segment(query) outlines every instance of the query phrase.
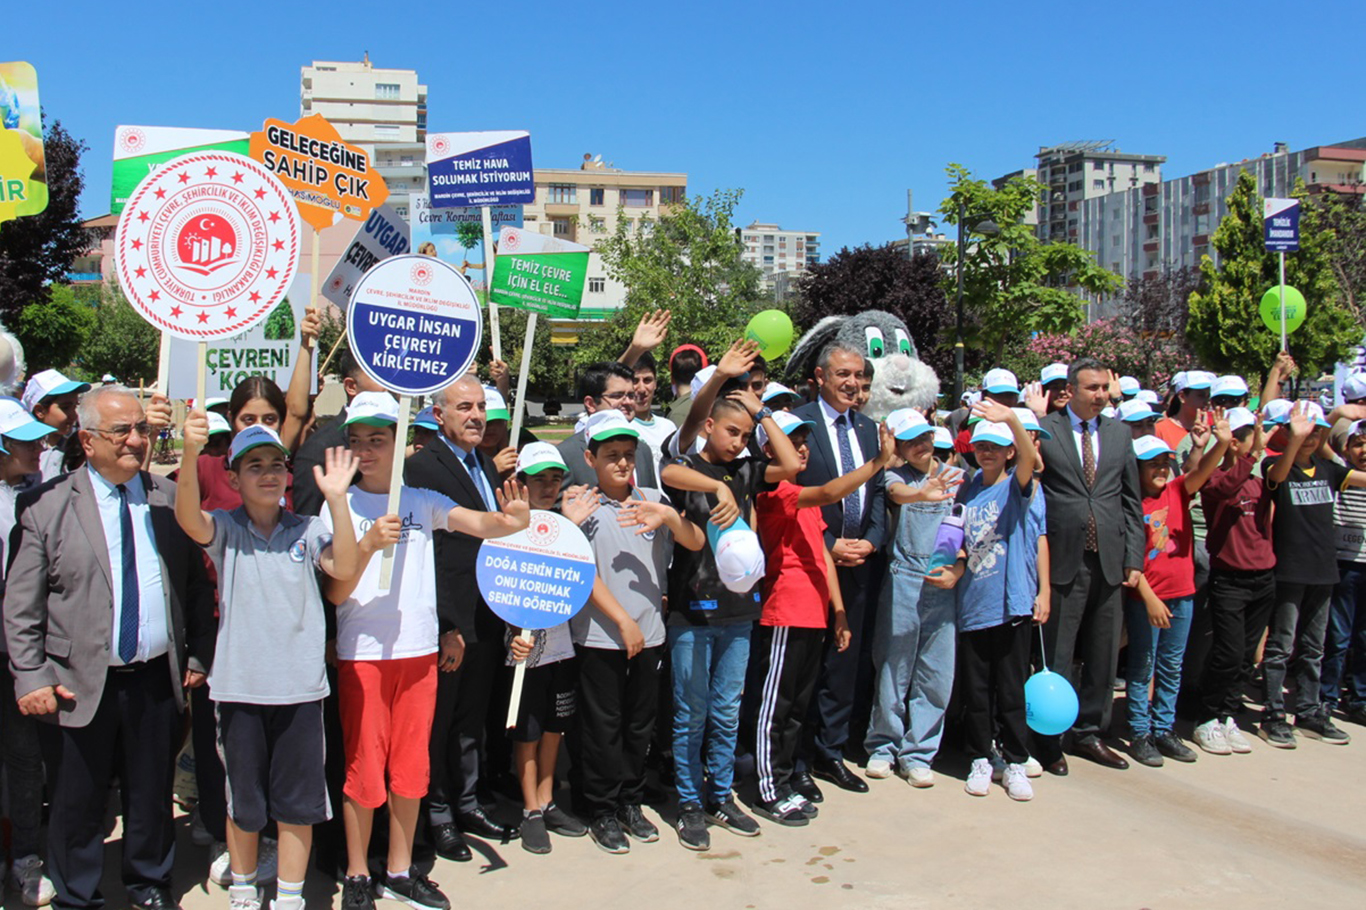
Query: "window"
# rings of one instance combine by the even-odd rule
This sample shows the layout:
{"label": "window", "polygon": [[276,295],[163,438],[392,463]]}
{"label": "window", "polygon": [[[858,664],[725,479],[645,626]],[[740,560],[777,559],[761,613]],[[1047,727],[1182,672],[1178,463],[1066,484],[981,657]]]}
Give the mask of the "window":
{"label": "window", "polygon": [[605,293],[605,278],[601,277],[590,277],[588,280],[588,293]]}
{"label": "window", "polygon": [[1068,173],[1073,173],[1080,172],[1084,166],[1083,162],[1075,162],[1068,165],[1067,170]]}
{"label": "window", "polygon": [[1092,184],[1093,190],[1103,190],[1106,182],[1102,179],[1093,179]]}
{"label": "window", "polygon": [[399,100],[400,96],[400,84],[376,83],[375,88],[375,96],[376,100]]}
{"label": "window", "polygon": [[625,207],[631,208],[650,207],[654,206],[654,191],[650,189],[621,189],[621,204]]}
{"label": "window", "polygon": [[1104,170],[1104,162],[1098,160],[1093,162],[1093,170]]}
{"label": "window", "polygon": [[1155,165],[1150,162],[1143,165],[1143,169],[1145,173],[1153,173],[1155,169]]}
{"label": "window", "polygon": [[551,184],[547,186],[547,204],[576,204],[576,187],[573,185],[559,184]]}
{"label": "window", "polygon": [[589,215],[589,228],[592,233],[604,233],[606,229],[604,218],[597,216]]}
{"label": "window", "polygon": [[1073,192],[1082,190],[1085,182],[1079,179],[1068,184],[1068,191]]}
{"label": "window", "polygon": [[533,214],[524,215],[523,222],[536,222],[539,217]]}
{"label": "window", "polygon": [[590,200],[589,204],[593,206],[601,206],[605,204],[605,188],[590,188]]}
{"label": "window", "polygon": [[1121,234],[1112,234],[1111,237],[1111,245],[1118,248],[1121,244]]}
{"label": "window", "polygon": [[553,234],[558,237],[567,237],[571,236],[571,224],[569,220],[564,218],[552,218]]}
{"label": "window", "polygon": [[398,216],[406,220],[409,214],[407,206],[395,206],[395,211]]}
{"label": "window", "polygon": [[765,255],[762,260],[766,263],[771,263],[775,260],[773,255]]}
{"label": "window", "polygon": [[685,199],[686,187],[660,187],[660,204],[681,204]]}

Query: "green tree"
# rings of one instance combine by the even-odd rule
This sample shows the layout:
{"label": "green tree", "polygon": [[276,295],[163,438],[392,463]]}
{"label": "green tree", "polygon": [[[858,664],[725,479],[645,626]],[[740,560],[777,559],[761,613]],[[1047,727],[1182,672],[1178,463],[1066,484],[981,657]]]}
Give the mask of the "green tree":
{"label": "green tree", "polygon": [[[1263,376],[1280,346],[1279,333],[1267,329],[1258,315],[1261,296],[1279,282],[1277,254],[1265,250],[1262,199],[1257,193],[1255,179],[1244,170],[1227,200],[1228,210],[1211,239],[1221,259],[1217,268],[1209,255],[1202,257],[1201,272],[1207,289],[1190,293],[1187,336],[1207,367],[1222,371],[1249,376]],[[1303,374],[1312,376],[1329,369],[1361,338],[1361,327],[1344,305],[1328,256],[1333,237],[1318,206],[1301,205],[1299,252],[1286,254],[1286,282],[1302,292],[1308,305],[1305,323],[1289,337],[1289,347]],[[1306,201],[1307,195],[1302,181],[1297,181],[1292,197]]]}
{"label": "green tree", "polygon": [[78,213],[78,201],[85,183],[80,168],[80,157],[88,148],[85,143],[72,137],[57,120],[46,131],[44,150],[49,197],[48,207],[40,213],[11,220],[0,225],[0,317],[9,320],[28,303],[43,299],[47,285],[63,282],[74,258],[86,250],[91,241]]}
{"label": "green tree", "polygon": [[[562,396],[571,391],[575,352],[572,346],[552,344],[551,320],[542,314],[538,319],[534,338],[528,380],[528,394]],[[515,391],[522,358],[528,312],[507,307],[499,307],[499,318],[503,357],[511,369],[513,390]],[[492,359],[488,311],[486,307],[484,319],[484,343],[478,361],[485,368]]]}
{"label": "green tree", "polygon": [[[944,221],[956,227],[961,203],[968,216],[970,229],[988,219],[1000,228],[994,236],[969,233],[970,246],[964,261],[965,345],[985,349],[997,362],[1009,344],[1034,332],[1057,333],[1074,331],[1085,319],[1084,303],[1072,287],[1097,295],[1114,293],[1122,285],[1120,277],[1098,265],[1092,253],[1070,242],[1042,242],[1023,218],[1032,211],[1047,187],[1032,177],[1016,176],[999,189],[973,177],[961,164],[947,166],[952,192],[939,209]],[[949,301],[956,300],[957,245],[946,245],[940,249],[946,268],[942,282]]]}
{"label": "green tree", "polygon": [[477,244],[481,243],[483,236],[482,224],[474,221],[462,221],[457,224],[456,233],[457,240],[466,251],[466,255]]}
{"label": "green tree", "polygon": [[331,353],[332,357],[324,373],[328,375],[337,374],[339,358],[345,353],[349,354],[349,343],[345,336],[346,326],[345,317],[334,307],[328,306],[323,308],[320,314],[320,322],[319,335],[316,348],[318,352],[318,365],[320,369]]}
{"label": "green tree", "polygon": [[296,329],[294,315],[292,307],[286,295],[267,317],[264,328],[264,335],[269,340],[280,341],[291,340],[295,337]]}
{"label": "green tree", "polygon": [[156,382],[160,341],[160,332],[143,318],[127,301],[117,283],[112,281],[106,284],[101,302],[96,311],[94,327],[80,353],[77,363],[85,379],[97,379],[108,372],[124,383],[135,386],[140,379],[149,384]]}
{"label": "green tree", "polygon": [[1360,193],[1322,193],[1314,200],[1322,212],[1324,226],[1332,230],[1332,238],[1328,246],[1329,261],[1339,288],[1342,303],[1359,323],[1363,321],[1363,312],[1366,308],[1366,201]]}
{"label": "green tree", "polygon": [[709,352],[721,352],[742,333],[749,318],[764,307],[760,270],[742,260],[732,218],[743,190],[719,190],[709,197],[695,197],[675,205],[657,220],[642,218],[634,229],[620,209],[615,232],[594,245],[611,277],[626,286],[626,304],[612,318],[584,330],[573,359],[580,365],[617,358],[628,344],[643,312],[665,307],[673,312],[668,347],[687,342],[697,344]]}
{"label": "green tree", "polygon": [[49,290],[48,299],[28,304],[21,310],[15,328],[15,333],[24,346],[29,375],[50,368],[65,369],[70,365],[86,342],[96,322],[95,310],[78,300],[69,285],[52,285]]}

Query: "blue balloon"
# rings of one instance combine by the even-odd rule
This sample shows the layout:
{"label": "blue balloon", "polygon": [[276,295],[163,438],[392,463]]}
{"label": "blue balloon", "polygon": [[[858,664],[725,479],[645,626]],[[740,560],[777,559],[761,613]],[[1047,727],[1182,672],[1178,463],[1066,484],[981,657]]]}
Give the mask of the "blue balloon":
{"label": "blue balloon", "polygon": [[1078,717],[1079,705],[1077,694],[1066,678],[1045,668],[1028,679],[1025,685],[1027,724],[1035,732],[1044,735],[1060,735],[1072,727]]}

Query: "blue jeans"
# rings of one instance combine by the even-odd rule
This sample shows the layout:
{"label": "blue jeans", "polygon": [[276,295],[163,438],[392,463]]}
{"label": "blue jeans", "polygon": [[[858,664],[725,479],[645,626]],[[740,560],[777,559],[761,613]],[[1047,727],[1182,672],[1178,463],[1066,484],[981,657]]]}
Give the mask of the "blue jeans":
{"label": "blue jeans", "polygon": [[1347,689],[1344,707],[1348,710],[1366,706],[1366,594],[1366,565],[1359,563],[1339,562],[1340,580],[1333,593],[1325,640],[1321,683],[1322,701],[1329,710],[1336,708],[1341,698],[1344,681]]}
{"label": "blue jeans", "polygon": [[[1151,735],[1157,736],[1171,732],[1175,721],[1176,705],[1181,683],[1182,665],[1193,613],[1194,598],[1172,598],[1165,602],[1172,614],[1169,629],[1159,629],[1150,624],[1146,608],[1140,600],[1125,598],[1125,614],[1128,627],[1127,703],[1128,720],[1134,738]],[[1150,705],[1148,688],[1151,681],[1155,683]]]}
{"label": "blue jeans", "polygon": [[741,700],[749,656],[752,622],[717,626],[671,626],[668,631],[674,697],[673,748],[677,791],[680,804],[701,801],[705,786],[708,805],[716,805],[731,799]]}
{"label": "blue jeans", "polygon": [[865,746],[870,760],[884,760],[905,770],[914,767],[929,768],[936,756],[943,733],[945,715],[953,685],[955,665],[956,593],[924,584],[919,573],[893,561],[884,583],[873,642],[874,700]]}

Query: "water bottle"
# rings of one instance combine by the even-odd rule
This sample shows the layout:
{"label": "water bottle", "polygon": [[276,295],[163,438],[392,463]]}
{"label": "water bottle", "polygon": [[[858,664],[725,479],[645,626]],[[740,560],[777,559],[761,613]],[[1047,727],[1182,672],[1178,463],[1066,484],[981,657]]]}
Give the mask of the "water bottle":
{"label": "water bottle", "polygon": [[928,572],[932,573],[943,566],[954,565],[964,542],[964,525],[963,508],[961,504],[954,504],[950,513],[944,516],[938,528],[933,552],[929,563]]}

